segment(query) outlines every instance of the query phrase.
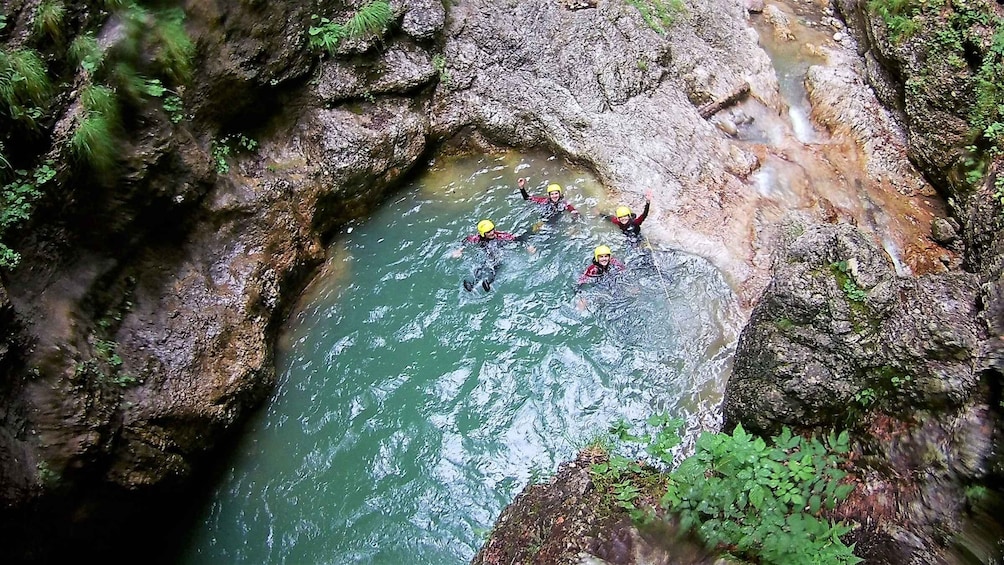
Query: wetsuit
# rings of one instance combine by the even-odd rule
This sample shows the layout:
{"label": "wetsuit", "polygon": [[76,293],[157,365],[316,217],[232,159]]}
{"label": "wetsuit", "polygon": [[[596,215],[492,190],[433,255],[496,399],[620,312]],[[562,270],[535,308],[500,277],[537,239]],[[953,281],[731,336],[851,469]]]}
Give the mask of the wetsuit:
{"label": "wetsuit", "polygon": [[466,290],[471,291],[476,283],[480,280],[482,287],[485,291],[490,291],[492,282],[494,281],[497,269],[501,261],[499,251],[505,243],[522,240],[511,233],[494,230],[495,238],[488,238],[474,233],[463,240],[464,245],[476,244],[485,252],[484,262],[474,270],[473,276],[464,279],[463,285]]}
{"label": "wetsuit", "polygon": [[621,230],[631,243],[638,244],[641,240],[641,226],[649,214],[650,208],[650,202],[646,201],[644,208],[641,214],[637,215],[633,213],[630,216],[630,220],[626,223],[621,223],[616,216],[604,215],[603,217],[611,221]]}
{"label": "wetsuit", "polygon": [[525,187],[519,187],[523,199],[534,202],[541,207],[543,219],[547,220],[557,218],[562,211],[567,211],[577,216],[580,214],[563,196],[556,202],[552,201],[548,196],[532,196],[526,191]]}
{"label": "wetsuit", "polygon": [[605,275],[618,273],[626,269],[625,265],[615,258],[611,257],[609,264],[604,266],[594,259],[583,274],[578,279],[577,284],[579,285],[603,279]]}

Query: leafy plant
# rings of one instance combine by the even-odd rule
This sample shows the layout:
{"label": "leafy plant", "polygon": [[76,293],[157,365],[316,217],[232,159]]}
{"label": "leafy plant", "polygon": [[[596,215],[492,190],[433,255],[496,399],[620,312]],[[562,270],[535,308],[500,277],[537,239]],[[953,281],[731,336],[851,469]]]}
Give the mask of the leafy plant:
{"label": "leafy plant", "polygon": [[591,478],[597,491],[607,494],[602,503],[607,508],[617,508],[626,510],[634,520],[643,520],[647,517],[645,513],[637,504],[642,492],[640,488],[633,481],[642,476],[646,471],[638,462],[617,454],[610,454],[607,461],[592,465],[590,469]]}
{"label": "leafy plant", "polygon": [[653,512],[639,503],[646,494],[655,501],[665,482],[654,466],[643,466],[639,459],[631,458],[612,452],[616,445],[633,444],[644,446],[644,451],[653,463],[667,464],[673,460],[672,451],[680,442],[678,431],[683,424],[683,420],[671,418],[666,414],[657,414],[650,417],[645,423],[652,432],[634,436],[628,422],[622,419],[614,422],[608,430],[608,436],[612,441],[594,440],[592,446],[609,455],[607,461],[592,465],[590,473],[597,490],[608,494],[603,504],[610,508],[617,508],[627,511],[633,520],[646,522],[653,518]]}
{"label": "leafy plant", "polygon": [[39,461],[36,466],[39,482],[45,485],[56,485],[61,479],[60,474],[52,470],[48,463],[45,461]]}
{"label": "leafy plant", "polygon": [[[598,492],[606,493],[603,504],[625,510],[636,520],[653,520],[653,511],[642,503],[658,490],[657,505],[678,519],[682,528],[695,534],[711,548],[753,563],[785,565],[791,563],[852,564],[862,561],[839,539],[852,528],[826,520],[822,513],[850,495],[854,485],[840,483],[847,473],[841,469],[849,449],[849,436],[844,432],[820,438],[795,436],[787,427],[769,443],[738,426],[731,434],[703,433],[697,441],[696,451],[673,468],[673,455],[682,421],[663,414],[653,416],[645,423],[656,431],[635,435],[624,420],[612,424],[608,435],[615,440],[614,448],[641,444],[653,465],[609,451],[607,461],[592,466],[589,473]],[[654,473],[655,465],[671,469],[666,475]]]}
{"label": "leafy plant", "polygon": [[863,408],[867,408],[874,404],[877,399],[877,394],[875,390],[870,388],[865,388],[856,392],[854,396],[855,402]]}
{"label": "leafy plant", "polygon": [[920,28],[920,24],[914,18],[920,11],[921,6],[913,0],[869,0],[868,9],[871,13],[879,16],[889,29],[890,37],[895,41],[900,41],[913,35]]}
{"label": "leafy plant", "polygon": [[863,303],[867,298],[867,292],[857,286],[856,282],[850,275],[848,261],[839,261],[831,265],[837,277],[838,283],[849,300],[856,302]]}
{"label": "leafy plant", "polygon": [[821,516],[822,509],[832,509],[852,491],[853,485],[839,483],[847,474],[839,468],[848,449],[849,439],[845,431],[838,436],[831,433],[825,442],[792,434],[787,428],[769,444],[762,439],[748,434],[739,425],[731,435],[703,433],[697,441],[696,452],[671,473],[662,503],[669,510],[679,516],[682,528],[695,532],[710,547],[728,551],[742,558],[761,563],[783,564],[796,563],[857,563],[862,560],[853,554],[853,546],[846,546],[839,539],[852,528],[841,523],[835,524]]}
{"label": "leafy plant", "polygon": [[184,114],[183,102],[180,96],[173,93],[164,98],[163,105],[164,110],[168,115],[171,122],[176,124],[182,121]]}
{"label": "leafy plant", "polygon": [[393,13],[388,2],[384,0],[373,0],[362,7],[344,23],[339,23],[327,18],[314,14],[310,17],[320,25],[311,25],[308,29],[309,45],[313,48],[323,50],[333,55],[342,41],[348,39],[358,39],[375,36],[382,36],[385,32],[393,17]]}
{"label": "leafy plant", "polygon": [[[41,187],[53,180],[56,175],[53,161],[48,160],[32,171],[18,170],[14,172],[15,179],[2,187],[0,191],[0,238],[9,230],[28,220],[34,204],[42,195]],[[0,240],[0,267],[14,267],[20,262],[20,255]]]}
{"label": "leafy plant", "polygon": [[244,151],[253,151],[257,149],[258,145],[257,141],[242,134],[230,134],[217,141],[212,142],[211,154],[216,165],[217,174],[227,174],[230,169],[228,158],[232,153],[239,150]]}

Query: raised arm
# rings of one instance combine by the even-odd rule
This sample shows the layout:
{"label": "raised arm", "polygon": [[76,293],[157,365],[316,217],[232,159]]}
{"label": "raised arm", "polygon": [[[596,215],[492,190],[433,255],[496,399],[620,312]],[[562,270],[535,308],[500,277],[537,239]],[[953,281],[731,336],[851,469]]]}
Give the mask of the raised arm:
{"label": "raised arm", "polygon": [[645,195],[646,201],[642,212],[635,220],[634,224],[640,226],[642,222],[646,219],[650,211],[650,207],[652,198],[652,191],[648,190]]}
{"label": "raised arm", "polygon": [[517,179],[517,183],[523,199],[525,200],[529,200],[530,196],[525,188],[526,183],[526,179],[521,177]]}

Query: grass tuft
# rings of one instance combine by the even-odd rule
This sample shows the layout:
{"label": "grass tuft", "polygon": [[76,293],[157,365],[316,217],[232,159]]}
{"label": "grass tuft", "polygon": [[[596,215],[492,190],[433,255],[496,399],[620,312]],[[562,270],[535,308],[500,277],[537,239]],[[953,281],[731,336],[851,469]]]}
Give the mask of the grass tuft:
{"label": "grass tuft", "polygon": [[119,118],[118,111],[118,102],[114,91],[106,86],[92,84],[81,92],[80,98],[83,109],[70,142],[71,148],[77,157],[87,162],[96,169],[104,171],[110,170],[117,162],[118,146],[116,132]]}
{"label": "grass tuft", "polygon": [[66,14],[66,10],[64,4],[57,0],[43,0],[37,7],[34,18],[33,27],[36,33],[47,35],[57,42],[62,42],[63,36],[62,28]]}
{"label": "grass tuft", "polygon": [[157,46],[155,60],[164,73],[177,83],[187,82],[191,76],[195,47],[184,27],[184,12],[179,9],[161,11],[157,17],[153,31]]}
{"label": "grass tuft", "polygon": [[33,126],[36,119],[42,114],[39,108],[48,99],[51,89],[46,67],[38,53],[30,49],[19,49],[9,52],[0,49],[0,113],[6,113],[11,119],[23,121]]}
{"label": "grass tuft", "polygon": [[74,154],[88,163],[96,169],[104,171],[111,170],[117,161],[118,147],[112,122],[104,115],[97,113],[86,114],[79,122],[70,142]]}
{"label": "grass tuft", "polygon": [[375,0],[362,7],[346,24],[347,31],[350,37],[359,38],[369,36],[382,35],[390,22],[393,14],[388,2],[381,0]]}
{"label": "grass tuft", "polygon": [[71,42],[68,53],[72,61],[76,63],[89,74],[92,75],[97,72],[100,68],[104,60],[104,52],[101,51],[99,44],[92,31],[78,36]]}

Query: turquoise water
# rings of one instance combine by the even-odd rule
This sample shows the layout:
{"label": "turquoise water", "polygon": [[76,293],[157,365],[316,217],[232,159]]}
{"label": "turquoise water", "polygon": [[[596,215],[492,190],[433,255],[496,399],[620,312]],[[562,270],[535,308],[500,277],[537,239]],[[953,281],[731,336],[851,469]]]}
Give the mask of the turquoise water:
{"label": "turquoise water", "polygon": [[[530,481],[545,476],[620,417],[638,423],[657,410],[688,419],[692,431],[711,424],[737,336],[739,318],[733,295],[717,272],[702,260],[668,250],[655,250],[646,265],[644,251],[627,249],[617,229],[598,220],[596,211],[614,207],[593,179],[555,158],[506,154],[440,159],[367,220],[349,227],[332,245],[329,262],[288,323],[277,354],[278,390],[241,442],[212,496],[182,563],[281,563],[462,564],[470,561],[505,505]],[[528,242],[507,248],[492,292],[463,290],[460,280],[479,264],[473,248],[454,259],[453,252],[481,218],[492,218],[499,229],[527,235]],[[538,193],[545,182],[559,182],[584,217],[580,223],[566,217],[533,232],[539,211],[519,197],[514,180],[525,175]],[[575,293],[575,283],[598,243],[607,243],[630,268],[614,286]]]}

